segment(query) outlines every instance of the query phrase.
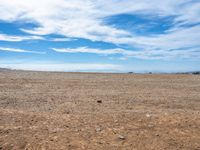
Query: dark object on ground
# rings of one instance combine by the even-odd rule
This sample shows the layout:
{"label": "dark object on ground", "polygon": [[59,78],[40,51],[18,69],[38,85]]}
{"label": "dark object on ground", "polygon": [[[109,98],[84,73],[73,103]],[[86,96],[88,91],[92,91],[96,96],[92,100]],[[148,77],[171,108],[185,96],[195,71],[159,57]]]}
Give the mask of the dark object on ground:
{"label": "dark object on ground", "polygon": [[102,103],[102,100],[97,100],[97,103]]}

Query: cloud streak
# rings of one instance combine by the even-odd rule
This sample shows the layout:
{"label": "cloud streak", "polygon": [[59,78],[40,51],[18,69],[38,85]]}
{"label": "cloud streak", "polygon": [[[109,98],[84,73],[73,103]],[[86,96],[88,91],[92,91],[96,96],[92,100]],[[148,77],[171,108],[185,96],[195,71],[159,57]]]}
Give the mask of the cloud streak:
{"label": "cloud streak", "polygon": [[77,48],[52,48],[55,52],[64,53],[88,53],[102,55],[116,55],[116,54],[121,55],[123,56],[119,59],[125,60],[129,58],[149,59],[163,59],[182,58],[194,58],[199,59],[200,57],[200,52],[198,48],[188,48],[187,51],[183,50],[174,49],[168,50],[145,50],[139,51],[120,49],[122,48],[108,49],[103,49],[105,50],[95,48],[79,47]]}
{"label": "cloud streak", "polygon": [[135,52],[124,50],[119,48],[113,49],[104,50],[92,48],[82,47],[78,47],[80,48],[74,48],[76,49],[70,48],[52,48],[54,51],[64,53],[90,53],[104,55],[111,55],[115,54],[130,55],[134,53]]}
{"label": "cloud streak", "polygon": [[0,51],[14,52],[19,53],[27,53],[40,54],[46,54],[46,52],[32,51],[22,49],[12,48],[4,47],[0,47]]}
{"label": "cloud streak", "polygon": [[44,38],[40,36],[20,36],[12,35],[0,34],[0,41],[16,42],[19,42],[29,40],[44,40]]}
{"label": "cloud streak", "polygon": [[53,39],[49,39],[49,41],[58,42],[64,42],[75,41],[77,39],[67,38],[51,38]]}

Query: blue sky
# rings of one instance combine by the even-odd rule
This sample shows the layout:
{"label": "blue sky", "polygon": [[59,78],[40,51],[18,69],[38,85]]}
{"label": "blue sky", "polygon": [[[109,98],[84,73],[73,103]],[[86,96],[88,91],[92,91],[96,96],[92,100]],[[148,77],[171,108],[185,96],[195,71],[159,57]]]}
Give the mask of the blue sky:
{"label": "blue sky", "polygon": [[179,1],[169,0],[162,1],[158,0],[125,0],[127,1],[113,0],[106,1],[98,0],[43,0],[39,1],[31,0],[14,0],[10,1],[6,0],[0,0],[0,67],[16,69],[54,71],[71,71],[126,72],[130,71],[137,72],[163,72],[196,71],[200,69],[200,1],[196,0],[181,0]]}

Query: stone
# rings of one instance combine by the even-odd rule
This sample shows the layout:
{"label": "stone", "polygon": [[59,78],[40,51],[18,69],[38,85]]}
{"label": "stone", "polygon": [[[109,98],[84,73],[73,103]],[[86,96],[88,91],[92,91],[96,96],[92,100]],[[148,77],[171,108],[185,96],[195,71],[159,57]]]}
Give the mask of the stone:
{"label": "stone", "polygon": [[97,100],[97,103],[102,103],[102,100]]}
{"label": "stone", "polygon": [[123,136],[121,135],[120,135],[118,135],[118,139],[123,140],[127,139]]}
{"label": "stone", "polygon": [[96,132],[100,132],[101,130],[100,126],[99,128],[98,126],[96,129]]}
{"label": "stone", "polygon": [[147,118],[151,117],[151,116],[148,112],[146,115]]}

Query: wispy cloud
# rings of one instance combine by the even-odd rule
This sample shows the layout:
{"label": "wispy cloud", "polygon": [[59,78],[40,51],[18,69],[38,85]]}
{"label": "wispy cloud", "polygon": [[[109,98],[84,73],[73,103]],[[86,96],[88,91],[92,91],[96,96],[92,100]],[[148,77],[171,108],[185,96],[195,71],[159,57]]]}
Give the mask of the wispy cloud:
{"label": "wispy cloud", "polygon": [[22,49],[12,48],[4,47],[0,47],[0,51],[14,52],[21,53],[28,53],[41,54],[46,54],[46,52],[32,51]]}
{"label": "wispy cloud", "polygon": [[199,59],[200,57],[200,52],[198,48],[189,48],[186,50],[171,49],[167,50],[145,50],[139,51],[120,49],[122,48],[108,49],[103,49],[91,48],[83,47],[80,47],[76,48],[51,48],[55,51],[61,53],[91,53],[101,55],[113,55],[118,54],[123,56],[119,58],[122,60],[125,60],[132,57],[136,58],[145,59],[164,59],[181,58],[194,58]]}
{"label": "wispy cloud", "polygon": [[44,38],[40,36],[20,36],[12,35],[0,34],[0,41],[6,41],[15,42],[19,42],[29,40],[44,40]]}
{"label": "wispy cloud", "polygon": [[75,49],[71,48],[52,48],[53,50],[57,52],[70,53],[91,53],[105,55],[119,54],[126,55],[130,55],[134,53],[133,51],[129,51],[118,48],[114,49],[110,49],[104,50],[92,48],[82,47],[78,47],[80,48],[73,48]]}
{"label": "wispy cloud", "polygon": [[[105,1],[99,0],[94,1],[88,0],[83,1],[79,0],[70,1],[64,0],[43,0],[39,2],[34,0],[28,0],[24,1],[14,0],[10,1],[6,0],[0,0],[1,5],[0,10],[1,15],[0,20],[12,22],[13,21],[28,21],[36,24],[39,26],[31,29],[24,28],[20,29],[24,32],[31,34],[40,35],[57,34],[65,36],[67,39],[62,39],[63,40],[68,40],[68,37],[75,38],[82,38],[94,41],[101,41],[116,44],[125,44],[137,48],[141,52],[131,52],[131,55],[148,58],[157,58],[166,55],[166,57],[177,56],[185,57],[187,53],[190,57],[195,56],[192,49],[188,47],[199,47],[200,45],[199,38],[200,40],[200,17],[200,2],[189,0],[183,0],[179,1],[167,0],[164,1],[156,0],[151,1],[147,0],[128,0],[124,1],[114,0]],[[157,19],[164,17],[169,17],[173,16],[172,25],[168,30],[163,33],[149,36],[140,35],[136,32],[125,29],[118,28],[114,25],[106,25],[105,18],[118,15],[123,14],[150,16],[153,16]],[[17,41],[24,40],[16,37],[0,37],[0,39]],[[123,53],[123,55],[130,55],[128,54],[124,54],[126,50],[109,50],[108,53]],[[105,52],[101,52],[93,49],[94,53],[107,53]],[[53,39],[56,41],[60,41],[61,39]],[[179,49],[183,49],[183,51],[175,51]]]}
{"label": "wispy cloud", "polygon": [[76,41],[78,39],[68,38],[53,38],[49,39],[49,41],[58,42],[63,42]]}

